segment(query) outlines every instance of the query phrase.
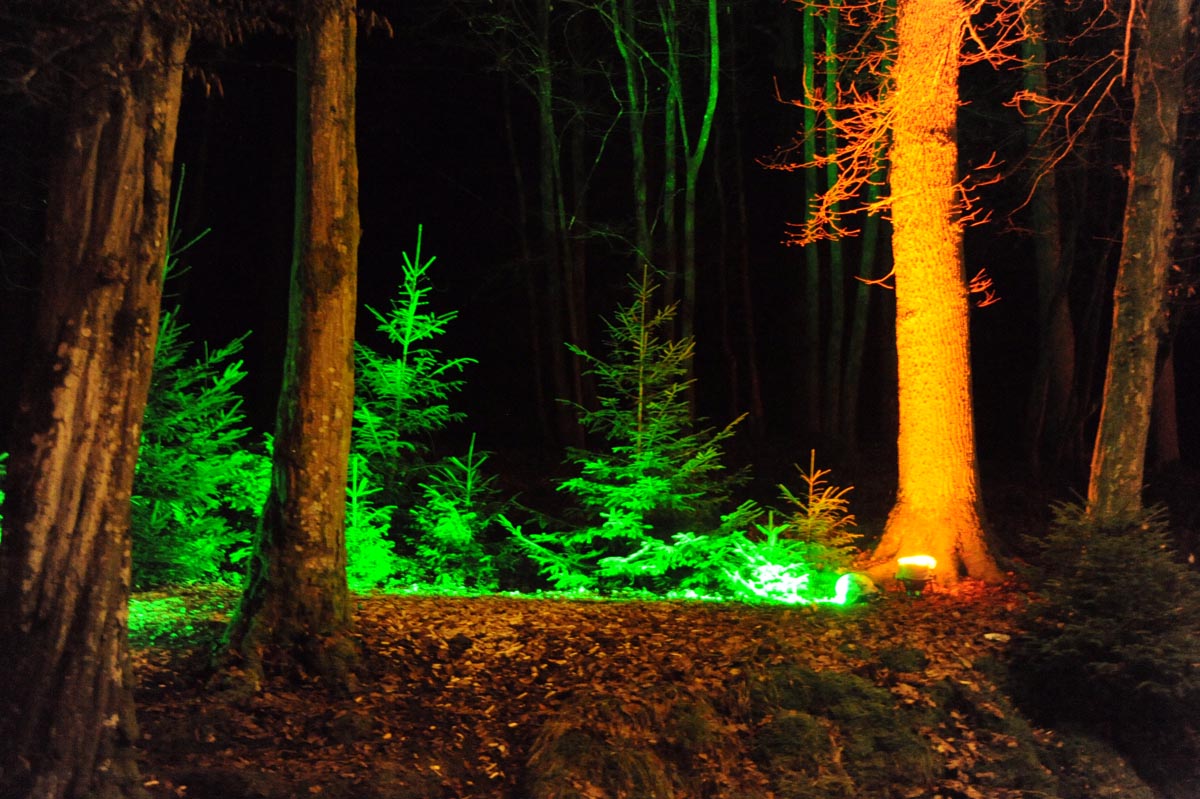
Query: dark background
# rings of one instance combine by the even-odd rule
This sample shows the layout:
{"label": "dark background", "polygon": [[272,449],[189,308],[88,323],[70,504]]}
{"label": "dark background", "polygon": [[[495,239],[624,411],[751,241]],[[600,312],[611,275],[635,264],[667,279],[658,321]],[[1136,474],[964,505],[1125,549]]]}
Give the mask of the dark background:
{"label": "dark background", "polygon": [[[553,463],[562,451],[539,430],[529,361],[527,318],[519,269],[512,175],[502,127],[501,76],[463,24],[443,3],[410,2],[386,8],[394,33],[365,29],[360,33],[358,119],[361,206],[360,301],[384,310],[400,281],[401,252],[413,250],[418,225],[424,225],[424,254],[438,256],[430,275],[436,287],[435,309],[460,313],[437,346],[447,355],[477,358],[454,405],[468,420],[447,432],[443,446],[451,450],[475,432],[482,447],[503,452],[540,453]],[[186,80],[176,162],[186,169],[179,226],[185,239],[208,227],[212,231],[181,257],[187,271],[167,283],[167,305],[179,304],[193,340],[219,345],[250,330],[244,355],[250,375],[243,387],[249,420],[257,430],[270,430],[280,375],[291,243],[295,97],[292,43],[285,37],[262,33],[237,46],[196,43],[190,56],[196,72]],[[868,351],[861,451],[849,454],[807,431],[796,407],[795,355],[802,319],[798,299],[803,252],[782,243],[787,223],[801,217],[802,175],[766,170],[756,163],[800,127],[800,110],[775,101],[772,59],[782,15],[797,13],[783,4],[737,3],[743,152],[746,167],[756,331],[767,404],[762,436],[731,444],[734,458],[756,464],[806,462],[810,446],[840,462],[875,459],[881,468],[894,468],[895,413],[894,356],[888,335],[875,334]],[[1001,301],[971,313],[978,446],[986,474],[1020,469],[1023,412],[1036,353],[1035,285],[1030,240],[1019,230],[1022,214],[1011,215],[1028,187],[1019,170],[1022,148],[1019,118],[1003,105],[1017,86],[1015,75],[978,65],[963,72],[960,150],[964,168],[986,162],[993,154],[1012,177],[978,191],[991,219],[966,231],[967,272],[988,269]],[[36,259],[46,147],[46,110],[18,102],[0,113],[0,164],[3,342],[2,410],[8,419],[36,289]],[[1063,191],[1064,216],[1083,215],[1088,227],[1072,251],[1076,274],[1104,270],[1111,286],[1119,245],[1124,187],[1121,170],[1129,158],[1122,96],[1108,106],[1103,151],[1090,150],[1086,184],[1068,182]],[[719,426],[731,418],[730,393],[710,335],[720,297],[702,275],[697,327],[698,405],[701,413]],[[1176,347],[1184,459],[1194,465],[1200,440],[1200,359],[1196,359],[1196,324],[1185,322]],[[597,247],[588,273],[594,350],[599,349],[603,318],[629,299],[624,287],[634,265],[627,256]],[[611,151],[595,172],[592,205],[612,217],[631,204],[623,127],[617,126]],[[699,261],[719,257],[715,235],[718,213],[709,178],[702,177]],[[531,97],[515,91],[520,156],[532,170],[538,148]],[[359,311],[360,339],[384,351],[370,314]],[[1082,488],[1087,463],[1080,461],[1060,476],[1063,489]],[[875,309],[885,323],[890,299],[883,288]],[[1106,336],[1110,309],[1105,304],[1100,328]]]}

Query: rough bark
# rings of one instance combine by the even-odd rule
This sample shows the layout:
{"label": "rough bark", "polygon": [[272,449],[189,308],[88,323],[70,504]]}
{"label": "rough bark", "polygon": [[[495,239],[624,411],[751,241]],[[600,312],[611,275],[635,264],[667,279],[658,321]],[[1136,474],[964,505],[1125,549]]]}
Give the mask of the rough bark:
{"label": "rough bark", "polygon": [[283,381],[277,411],[271,488],[258,530],[242,605],[230,633],[232,647],[242,655],[250,688],[255,688],[271,658],[342,683],[350,678],[355,653],[350,639],[351,609],[346,575],[345,492],[353,410],[353,345],[355,320],[357,253],[360,234],[355,126],[356,30],[353,0],[335,4],[313,2],[322,12],[302,18],[297,47],[298,86],[295,225],[287,342]]}
{"label": "rough bark", "polygon": [[898,48],[892,87],[893,141],[890,152],[896,311],[896,340],[899,383],[898,496],[875,554],[877,576],[892,577],[895,557],[924,553],[938,559],[938,580],[949,584],[963,576],[996,581],[1002,576],[985,542],[976,461],[969,348],[968,299],[964,273],[958,199],[956,124],[959,55],[967,13],[961,0],[900,0],[896,25]]}
{"label": "rough bark", "polygon": [[32,354],[24,373],[9,472],[4,538],[0,550],[0,646],[6,654],[0,691],[0,796],[45,799],[135,796],[141,791],[132,748],[137,739],[126,628],[131,577],[130,496],[157,332],[174,145],[188,35],[153,18],[140,3],[131,3],[90,38],[96,51],[78,53],[64,73],[73,75],[66,110],[66,134],[50,177],[43,271]]}
{"label": "rough bark", "polygon": [[1174,187],[1179,115],[1184,96],[1185,42],[1190,0],[1143,0],[1137,9],[1139,42],[1133,73],[1134,110],[1130,136],[1130,174],[1114,303],[1112,328],[1100,420],[1093,451],[1088,492],[1089,512],[1098,520],[1120,519],[1141,509],[1145,461],[1159,339],[1165,328],[1165,289],[1174,232]]}

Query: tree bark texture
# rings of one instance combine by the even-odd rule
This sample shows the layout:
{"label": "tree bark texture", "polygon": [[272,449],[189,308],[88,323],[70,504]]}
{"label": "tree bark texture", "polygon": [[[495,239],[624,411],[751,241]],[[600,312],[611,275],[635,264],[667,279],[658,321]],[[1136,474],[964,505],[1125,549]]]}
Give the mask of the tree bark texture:
{"label": "tree bark texture", "polygon": [[891,201],[896,294],[896,339],[899,385],[898,496],[875,554],[877,575],[891,577],[895,557],[926,553],[938,559],[937,579],[950,584],[963,576],[997,581],[1002,576],[985,542],[976,461],[969,348],[969,308],[962,256],[961,209],[958,199],[956,124],[958,64],[967,13],[961,0],[900,0],[896,25],[898,49],[890,98],[893,139],[890,154]]}
{"label": "tree bark texture", "polygon": [[1134,110],[1130,135],[1130,173],[1114,302],[1113,320],[1100,420],[1092,456],[1088,493],[1089,512],[1099,521],[1116,520],[1141,510],[1145,460],[1159,340],[1165,329],[1164,301],[1174,235],[1174,187],[1179,115],[1184,96],[1185,42],[1190,0],[1142,0],[1137,9],[1139,40],[1133,73]]}
{"label": "tree bark texture", "polygon": [[303,15],[297,43],[298,89],[295,224],[287,342],[283,381],[277,412],[271,488],[260,522],[242,604],[230,634],[231,642],[243,657],[251,688],[256,687],[269,657],[337,681],[349,680],[355,654],[349,636],[351,609],[346,575],[345,494],[353,412],[353,350],[356,298],[357,251],[360,237],[357,157],[355,135],[356,25],[352,0],[313,4],[323,12]]}
{"label": "tree bark texture", "polygon": [[65,136],[50,177],[43,268],[32,354],[24,372],[9,472],[5,533],[0,550],[0,647],[6,656],[0,689],[0,796],[45,799],[134,796],[141,790],[132,747],[137,740],[127,628],[131,572],[130,497],[158,327],[173,156],[188,33],[158,20],[140,3],[131,3],[104,31],[89,32],[90,50],[77,52],[63,70],[72,80],[65,104]]}

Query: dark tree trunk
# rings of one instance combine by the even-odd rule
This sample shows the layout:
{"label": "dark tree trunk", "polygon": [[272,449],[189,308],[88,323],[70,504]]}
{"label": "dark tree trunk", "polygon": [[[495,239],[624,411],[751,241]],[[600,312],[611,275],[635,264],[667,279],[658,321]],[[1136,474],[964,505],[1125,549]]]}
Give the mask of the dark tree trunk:
{"label": "dark tree trunk", "polygon": [[1140,40],[1133,72],[1134,110],[1130,136],[1130,174],[1102,408],[1091,464],[1088,494],[1089,512],[1100,521],[1119,519],[1141,508],[1145,460],[1159,339],[1165,328],[1164,300],[1174,231],[1174,187],[1179,115],[1184,96],[1185,42],[1190,0],[1146,0],[1138,9]]}
{"label": "dark tree trunk", "polygon": [[95,49],[78,53],[64,72],[71,76],[65,137],[50,176],[42,279],[32,353],[24,373],[9,472],[4,538],[0,550],[0,646],[6,655],[0,688],[0,796],[44,799],[135,796],[141,791],[132,748],[137,739],[126,626],[131,575],[130,496],[157,332],[174,145],[188,35],[156,20],[136,2],[87,38]]}
{"label": "dark tree trunk", "polygon": [[348,680],[355,653],[350,637],[351,609],[346,575],[345,492],[353,410],[353,349],[359,236],[357,155],[355,141],[356,26],[353,0],[342,0],[334,6],[314,0],[302,11],[297,50],[298,82],[295,224],[287,344],[283,382],[277,412],[271,489],[261,519],[242,604],[230,632],[231,645],[243,656],[251,689],[263,675],[264,659],[272,655],[339,682]]}
{"label": "dark tree trunk", "polygon": [[[1035,184],[1029,199],[1029,213],[1033,239],[1038,295],[1038,353],[1026,411],[1025,432],[1028,463],[1034,474],[1043,472],[1043,457],[1047,441],[1060,441],[1066,429],[1070,395],[1075,379],[1075,332],[1069,304],[1070,264],[1063,258],[1062,239],[1056,170],[1046,138],[1050,123],[1046,110],[1034,108],[1025,118],[1023,130],[1036,172],[1031,176]],[[1039,3],[1032,3],[1024,10],[1029,32],[1020,42],[1025,63],[1023,77],[1025,89],[1035,96],[1048,97],[1047,59],[1044,20],[1045,10]]]}

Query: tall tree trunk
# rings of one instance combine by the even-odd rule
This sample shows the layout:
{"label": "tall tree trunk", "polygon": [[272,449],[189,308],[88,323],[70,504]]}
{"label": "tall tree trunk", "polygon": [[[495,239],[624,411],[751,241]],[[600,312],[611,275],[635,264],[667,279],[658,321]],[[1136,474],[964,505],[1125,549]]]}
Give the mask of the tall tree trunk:
{"label": "tall tree trunk", "polygon": [[634,0],[609,0],[608,9],[609,20],[622,63],[624,82],[623,112],[627,115],[631,146],[636,258],[642,264],[653,264],[653,252],[649,219],[649,200],[645,126],[646,112],[646,87],[641,55],[636,50],[637,24]]}
{"label": "tall tree trunk", "polygon": [[1088,493],[1089,513],[1099,521],[1118,520],[1141,509],[1145,459],[1159,339],[1165,328],[1164,299],[1174,231],[1174,188],[1179,113],[1185,95],[1184,72],[1190,0],[1143,0],[1136,9],[1139,40],[1133,74],[1134,111],[1130,135],[1130,172],[1101,415],[1092,457]]}
{"label": "tall tree trunk", "polygon": [[518,153],[517,140],[513,122],[514,111],[509,74],[505,73],[501,75],[502,85],[502,105],[506,147],[513,176],[514,204],[519,253],[524,279],[529,341],[529,360],[533,376],[533,399],[543,439],[548,442],[555,439],[556,431],[551,422],[550,409],[554,403],[546,382],[544,356],[546,347],[543,332],[540,287],[529,232],[529,211],[524,168]]}
{"label": "tall tree trunk", "polygon": [[[841,375],[843,365],[842,350],[845,337],[845,282],[842,241],[837,237],[829,242],[829,319],[825,360],[823,429],[829,436],[837,436],[841,429],[842,396]],[[826,168],[826,190],[836,186],[838,178],[838,164],[834,156],[838,147],[836,127],[838,88],[838,65],[837,38],[839,7],[839,0],[831,0],[824,19],[824,97],[829,105],[824,114],[824,155],[829,158]],[[831,209],[835,215],[840,211],[840,203],[835,201]]]}
{"label": "tall tree trunk", "polygon": [[[842,380],[842,411],[839,418],[839,437],[846,450],[853,454],[857,450],[859,439],[858,422],[861,399],[860,386],[868,332],[871,316],[871,297],[881,288],[868,282],[884,273],[877,268],[880,250],[879,244],[881,221],[877,214],[870,214],[863,220],[859,272],[861,280],[857,283],[849,336]],[[880,159],[868,185],[865,201],[869,207],[879,199],[881,187],[887,176],[886,164]]]}
{"label": "tall tree trunk", "polygon": [[[1042,454],[1046,441],[1058,441],[1064,432],[1075,370],[1075,333],[1069,303],[1070,264],[1062,258],[1062,240],[1056,176],[1046,138],[1049,122],[1046,110],[1034,108],[1024,120],[1025,140],[1036,172],[1029,208],[1038,291],[1038,354],[1026,412],[1026,453],[1031,470],[1038,474],[1042,468]],[[1047,64],[1043,6],[1032,2],[1024,10],[1028,32],[1021,42],[1024,88],[1037,97],[1047,96]]]}
{"label": "tall tree trunk", "polygon": [[[735,383],[735,398],[738,387],[744,386],[747,396],[738,400],[737,412],[747,412],[750,432],[755,441],[761,441],[765,432],[765,412],[760,371],[758,363],[758,345],[755,327],[755,305],[751,283],[750,226],[743,153],[745,153],[738,86],[730,92],[730,128],[733,132],[733,155],[731,159],[733,173],[738,235],[736,295],[742,327],[741,335],[744,342],[742,351],[745,362],[745,377]],[[736,63],[731,63],[729,71],[732,80],[737,81],[738,69]],[[730,49],[731,56],[735,58],[739,46],[734,42]],[[732,293],[726,302],[734,302]]]}
{"label": "tall tree trunk", "polygon": [[939,579],[950,584],[964,575],[994,581],[1002,576],[985,542],[975,449],[969,347],[969,307],[962,255],[962,235],[957,198],[957,147],[955,133],[958,99],[957,85],[960,48],[968,15],[962,0],[899,0],[896,27],[898,48],[892,88],[893,139],[890,154],[896,308],[896,340],[899,383],[898,496],[875,554],[875,574],[890,576],[896,557],[922,553],[937,558]]}
{"label": "tall tree trunk", "polygon": [[1181,459],[1179,428],[1174,361],[1174,347],[1168,344],[1166,354],[1162,361],[1154,387],[1154,394],[1152,411],[1154,467],[1160,469],[1178,463]]}
{"label": "tall tree trunk", "polygon": [[[804,320],[800,351],[803,380],[803,407],[800,427],[802,431],[818,432],[822,429],[821,408],[821,283],[819,250],[816,242],[810,242],[803,246],[804,264],[802,284],[802,304]],[[812,103],[815,97],[816,47],[816,12],[813,3],[804,3],[802,10],[803,19],[802,40],[802,69],[805,105],[803,111],[804,134],[802,159],[805,164],[814,164],[816,159],[817,119]],[[804,219],[807,224],[814,212],[813,203],[819,192],[819,170],[807,167],[804,171],[805,200]]]}
{"label": "tall tree trunk", "polygon": [[359,237],[358,174],[355,132],[356,34],[354,0],[309,0],[301,10],[297,49],[297,131],[295,220],[287,343],[283,381],[277,412],[271,487],[256,537],[242,604],[230,632],[231,644],[243,656],[251,690],[261,678],[268,653],[336,681],[348,680],[355,653],[350,636],[351,606],[346,574],[345,499],[353,408],[353,350]]}
{"label": "tall tree trunk", "polygon": [[[699,173],[706,157],[719,95],[720,55],[719,19],[716,0],[708,0],[706,6],[707,74],[705,84],[705,101],[701,113],[700,121],[694,140],[688,133],[688,121],[684,112],[682,86],[683,76],[676,58],[676,72],[680,88],[676,94],[677,116],[684,145],[685,167],[685,197],[683,239],[683,295],[680,310],[680,327],[681,339],[693,336],[696,311],[698,279],[696,257],[696,210]],[[675,13],[674,0],[671,0],[671,11]],[[689,375],[693,367],[689,366]]]}
{"label": "tall tree trunk", "polygon": [[9,472],[4,538],[0,546],[0,644],[6,657],[0,697],[0,796],[42,799],[136,796],[141,790],[132,748],[137,740],[127,626],[131,572],[130,497],[157,332],[172,169],[187,32],[155,18],[142,3],[129,3],[100,30],[87,31],[90,47],[63,70],[70,78],[65,137],[50,179],[43,272],[32,355],[25,370]]}

